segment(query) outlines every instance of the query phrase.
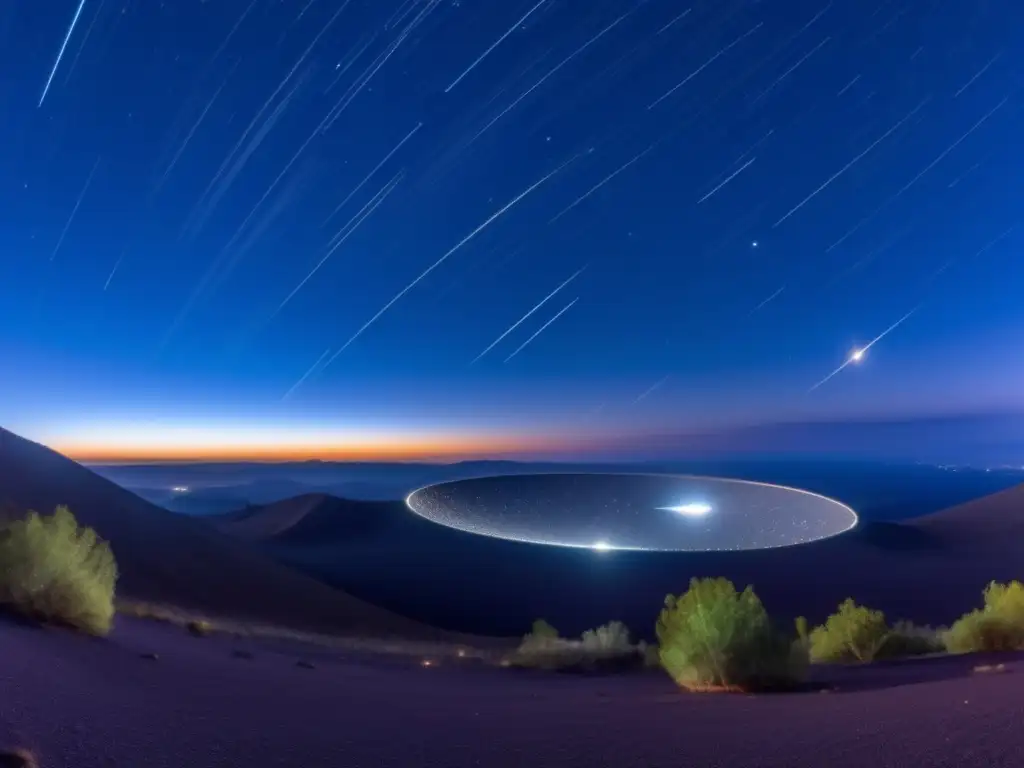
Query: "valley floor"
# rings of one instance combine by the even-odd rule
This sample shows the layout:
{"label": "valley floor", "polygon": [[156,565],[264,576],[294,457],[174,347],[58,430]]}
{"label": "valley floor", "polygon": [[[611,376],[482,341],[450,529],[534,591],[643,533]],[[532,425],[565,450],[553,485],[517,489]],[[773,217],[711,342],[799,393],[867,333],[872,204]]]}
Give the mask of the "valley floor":
{"label": "valley floor", "polygon": [[1024,662],[1010,658],[1005,673],[971,673],[979,659],[946,657],[853,669],[826,670],[837,689],[830,692],[756,696],[683,694],[659,673],[617,677],[578,677],[514,671],[445,661],[424,668],[419,658],[367,658],[331,649],[224,636],[192,637],[179,626],[119,617],[117,628],[109,640],[88,639],[64,632],[0,622],[0,746],[29,748],[44,768],[62,766],[80,768],[169,766],[316,766],[432,768],[539,766],[574,768],[652,766],[793,768],[923,766],[969,768],[1019,766],[1024,749],[1024,701],[1019,684]]}

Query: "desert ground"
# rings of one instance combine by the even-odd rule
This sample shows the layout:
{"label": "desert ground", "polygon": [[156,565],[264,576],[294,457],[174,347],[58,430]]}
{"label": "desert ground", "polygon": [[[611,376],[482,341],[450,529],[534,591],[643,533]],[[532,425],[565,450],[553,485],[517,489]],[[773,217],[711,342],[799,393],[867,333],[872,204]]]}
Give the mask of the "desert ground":
{"label": "desert ground", "polygon": [[[171,608],[178,622],[119,615],[110,636],[100,639],[2,617],[0,629],[0,748],[31,750],[40,766],[446,766],[682,766],[788,768],[807,766],[1018,766],[1024,750],[1024,700],[1019,693],[1024,661],[1018,654],[937,656],[852,667],[815,665],[808,690],[782,694],[695,694],[682,692],[661,670],[594,676],[505,669],[495,662],[516,641],[444,628],[370,604],[282,562],[270,545],[276,541],[308,556],[309,538],[336,537],[324,551],[332,558],[365,546],[376,559],[387,545],[367,506],[314,496],[213,521],[192,519],[158,508],[50,450],[0,430],[0,500],[14,510],[69,504],[80,520],[110,542],[121,568],[118,597]],[[987,580],[1013,578],[1023,571],[1024,488],[1015,488],[907,524],[783,551],[695,561],[672,576],[677,592],[691,575],[725,575],[740,583],[754,579],[769,608],[826,610],[848,594],[919,621],[947,620],[976,606]],[[564,586],[570,597],[607,621],[635,581],[614,590],[582,597],[593,584]],[[222,630],[198,636],[182,625],[189,615],[214,618]],[[553,576],[541,563],[530,584]]]}
{"label": "desert ground", "polygon": [[109,640],[88,640],[64,631],[0,624],[0,741],[32,749],[43,766],[106,768],[110,766],[346,766],[351,768],[512,766],[659,766],[797,768],[923,765],[954,768],[1011,768],[1024,752],[1024,702],[1020,695],[1021,661],[1009,660],[1003,673],[972,673],[983,658],[949,657],[876,665],[863,669],[822,668],[815,674],[838,688],[832,691],[752,696],[684,694],[661,673],[592,677],[513,671],[446,659],[426,668],[416,656],[374,657],[292,643],[243,640],[218,635],[196,638],[174,625],[122,618]]}

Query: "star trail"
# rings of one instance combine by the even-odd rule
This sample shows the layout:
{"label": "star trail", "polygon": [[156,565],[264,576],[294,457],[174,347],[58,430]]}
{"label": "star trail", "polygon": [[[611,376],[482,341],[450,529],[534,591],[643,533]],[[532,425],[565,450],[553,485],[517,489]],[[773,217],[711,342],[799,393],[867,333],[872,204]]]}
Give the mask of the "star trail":
{"label": "star trail", "polygon": [[1014,2],[762,1],[538,0],[179,0],[12,0],[0,9],[0,81],[0,211],[0,424],[37,439],[130,457],[145,430],[196,434],[195,454],[287,433],[290,444],[356,446],[373,434],[451,455],[584,449],[588,442],[773,422],[1024,409],[1022,216],[1024,8]]}

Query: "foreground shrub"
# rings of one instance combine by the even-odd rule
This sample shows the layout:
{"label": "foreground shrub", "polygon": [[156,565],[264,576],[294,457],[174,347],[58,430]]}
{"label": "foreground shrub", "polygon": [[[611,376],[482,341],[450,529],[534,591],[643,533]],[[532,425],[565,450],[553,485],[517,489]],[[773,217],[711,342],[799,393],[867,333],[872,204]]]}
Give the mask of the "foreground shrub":
{"label": "foreground shrub", "polygon": [[944,652],[945,648],[943,640],[943,633],[947,630],[924,626],[916,625],[911,622],[902,620],[894,623],[890,629],[877,654],[877,658],[898,658]]}
{"label": "foreground shrub", "polygon": [[533,630],[524,637],[517,650],[506,660],[509,666],[564,671],[616,671],[643,667],[648,656],[648,648],[644,642],[635,644],[631,642],[629,630],[623,623],[616,621],[585,632],[580,639],[561,638],[546,622],[539,621],[534,623]]}
{"label": "foreground shrub", "polygon": [[966,614],[954,623],[942,636],[946,649],[952,653],[1024,650],[1024,584],[1015,580],[1007,584],[992,582],[985,589],[983,595],[984,606]]}
{"label": "foreground shrub", "polygon": [[678,684],[689,690],[754,690],[792,687],[801,679],[806,663],[805,648],[774,629],[760,600],[749,586],[740,593],[728,579],[692,579],[688,591],[679,597],[668,595],[656,627],[661,665]]}
{"label": "foreground shrub", "polygon": [[810,641],[808,623],[806,617],[800,616],[795,619],[795,627],[798,641],[808,645]]}
{"label": "foreground shrub", "polygon": [[842,662],[871,662],[883,646],[889,633],[889,629],[883,612],[857,605],[853,599],[846,599],[839,607],[836,613],[829,616],[824,625],[815,628],[810,634],[810,658],[815,663]]}
{"label": "foreground shrub", "polygon": [[214,631],[214,627],[209,621],[202,619],[194,619],[187,622],[186,627],[190,634],[197,637],[205,637],[209,635]]}
{"label": "foreground shrub", "polygon": [[529,636],[541,641],[559,638],[559,631],[544,619],[536,619],[533,624]]}
{"label": "foreground shrub", "polygon": [[621,621],[613,621],[595,629],[585,631],[582,635],[582,644],[584,649],[593,652],[632,652],[635,647],[631,641],[629,630]]}
{"label": "foreground shrub", "polygon": [[79,526],[68,508],[60,505],[50,517],[31,512],[23,519],[7,523],[0,530],[0,601],[33,618],[62,624],[96,635],[106,635],[110,630],[114,613],[114,593],[117,576],[116,564],[108,544],[98,539],[94,529]]}

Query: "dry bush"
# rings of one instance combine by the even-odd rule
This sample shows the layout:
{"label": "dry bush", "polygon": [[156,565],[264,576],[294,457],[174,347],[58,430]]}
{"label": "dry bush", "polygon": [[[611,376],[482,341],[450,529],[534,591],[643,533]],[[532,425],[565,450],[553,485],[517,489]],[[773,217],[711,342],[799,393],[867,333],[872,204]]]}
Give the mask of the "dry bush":
{"label": "dry bush", "polygon": [[899,658],[944,652],[943,633],[948,631],[944,628],[936,628],[925,625],[917,625],[909,621],[901,620],[893,624],[877,654],[878,658]]}
{"label": "dry bush", "polygon": [[200,619],[195,619],[188,621],[186,627],[189,633],[197,637],[205,637],[213,633],[214,627],[212,623],[206,620]]}
{"label": "dry bush", "polygon": [[60,506],[49,517],[30,511],[23,519],[6,522],[0,530],[0,601],[31,618],[65,625],[94,635],[107,635],[111,629],[114,613],[114,593],[118,572],[109,544],[100,540],[93,529],[79,525],[67,507]]}
{"label": "dry bush", "polygon": [[560,638],[547,622],[539,621],[534,623],[533,631],[525,636],[516,651],[505,660],[507,666],[563,671],[613,671],[642,668],[647,654],[647,646],[643,643],[632,644],[628,628],[620,622],[616,621],[585,632],[580,639]]}

